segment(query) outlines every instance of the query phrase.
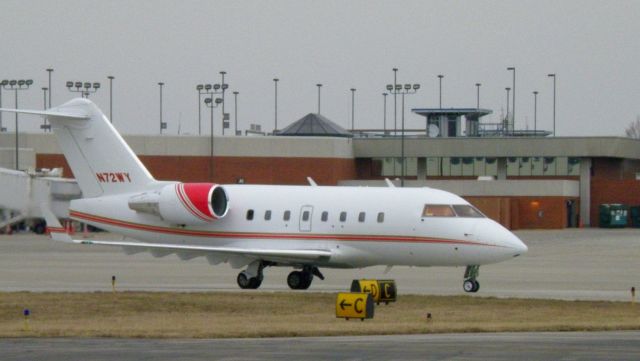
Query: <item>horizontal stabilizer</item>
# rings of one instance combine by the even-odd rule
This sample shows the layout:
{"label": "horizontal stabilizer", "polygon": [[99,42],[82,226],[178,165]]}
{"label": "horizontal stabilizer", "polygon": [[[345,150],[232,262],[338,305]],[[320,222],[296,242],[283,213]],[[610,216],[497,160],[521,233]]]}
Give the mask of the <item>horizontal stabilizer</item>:
{"label": "horizontal stabilizer", "polygon": [[73,109],[67,108],[62,111],[57,109],[47,110],[46,111],[28,110],[16,109],[0,108],[0,111],[17,113],[37,115],[41,116],[59,118],[67,118],[83,120],[87,120],[91,117],[89,115],[78,109]]}
{"label": "horizontal stabilizer", "polygon": [[45,219],[47,226],[47,230],[51,238],[55,241],[63,242],[68,243],[75,243],[71,237],[68,233],[66,229],[62,226],[56,216],[52,212],[49,208],[48,205],[43,203],[40,206],[42,214]]}

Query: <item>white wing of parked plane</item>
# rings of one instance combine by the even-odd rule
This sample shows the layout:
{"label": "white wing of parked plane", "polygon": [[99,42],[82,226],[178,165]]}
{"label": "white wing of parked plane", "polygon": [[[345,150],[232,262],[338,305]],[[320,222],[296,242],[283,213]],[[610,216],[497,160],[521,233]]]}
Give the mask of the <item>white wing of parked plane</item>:
{"label": "white wing of parked plane", "polygon": [[212,264],[230,261],[235,268],[241,267],[257,259],[280,263],[291,264],[302,263],[330,258],[332,254],[329,250],[319,250],[273,249],[259,249],[228,247],[196,246],[192,245],[163,244],[129,241],[75,240],[72,238],[55,217],[46,204],[42,204],[41,209],[48,226],[47,228],[51,238],[56,241],[79,244],[90,245],[118,246],[123,248],[126,253],[131,254],[143,252],[149,252],[156,257],[160,257],[175,253],[182,259],[186,260],[205,255]]}

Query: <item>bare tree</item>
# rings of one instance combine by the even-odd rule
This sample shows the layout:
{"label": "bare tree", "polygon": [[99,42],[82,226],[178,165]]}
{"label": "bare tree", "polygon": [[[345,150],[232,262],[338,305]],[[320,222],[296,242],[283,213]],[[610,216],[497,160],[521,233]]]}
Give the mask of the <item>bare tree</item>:
{"label": "bare tree", "polygon": [[636,139],[640,139],[640,115],[638,115],[635,121],[631,122],[627,128],[625,130],[626,135],[631,138]]}

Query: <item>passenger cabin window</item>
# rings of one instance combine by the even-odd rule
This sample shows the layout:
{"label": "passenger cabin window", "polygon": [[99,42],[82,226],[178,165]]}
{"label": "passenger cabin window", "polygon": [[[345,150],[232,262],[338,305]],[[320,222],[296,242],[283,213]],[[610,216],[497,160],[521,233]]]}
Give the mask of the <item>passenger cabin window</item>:
{"label": "passenger cabin window", "polygon": [[341,212],[340,215],[339,220],[340,218],[340,222],[345,222],[347,217],[347,213],[345,212]]}
{"label": "passenger cabin window", "polygon": [[365,220],[365,212],[360,212],[358,217],[358,221],[360,222],[364,222]]}
{"label": "passenger cabin window", "polygon": [[264,219],[267,221],[271,220],[271,210],[268,210],[265,212]]}
{"label": "passenger cabin window", "polygon": [[247,212],[246,217],[247,220],[253,220],[254,216],[254,211],[253,209],[249,209]]}
{"label": "passenger cabin window", "polygon": [[328,219],[328,213],[329,212],[326,211],[322,212],[321,219],[322,222],[326,222]]}
{"label": "passenger cabin window", "polygon": [[302,216],[302,220],[306,222],[307,221],[309,220],[309,211],[304,211]]}
{"label": "passenger cabin window", "polygon": [[459,217],[483,218],[484,218],[484,215],[478,210],[472,206],[470,205],[453,205],[453,207],[456,213]]}
{"label": "passenger cabin window", "polygon": [[451,206],[449,205],[432,205],[428,204],[424,206],[422,217],[454,217],[456,216]]}
{"label": "passenger cabin window", "polygon": [[284,221],[288,221],[290,220],[291,212],[288,210],[287,209],[284,213],[283,218]]}
{"label": "passenger cabin window", "polygon": [[377,216],[377,222],[379,223],[383,223],[384,221],[384,214],[383,212],[379,212]]}

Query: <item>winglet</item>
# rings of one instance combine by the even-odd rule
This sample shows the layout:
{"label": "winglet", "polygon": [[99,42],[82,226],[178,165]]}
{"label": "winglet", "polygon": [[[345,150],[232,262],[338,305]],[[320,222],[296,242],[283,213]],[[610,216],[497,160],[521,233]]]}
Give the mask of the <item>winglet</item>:
{"label": "winglet", "polygon": [[55,241],[70,243],[74,243],[73,240],[64,227],[63,228],[56,216],[52,212],[49,208],[47,204],[43,203],[39,206],[47,224],[47,230],[51,238]]}

